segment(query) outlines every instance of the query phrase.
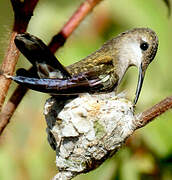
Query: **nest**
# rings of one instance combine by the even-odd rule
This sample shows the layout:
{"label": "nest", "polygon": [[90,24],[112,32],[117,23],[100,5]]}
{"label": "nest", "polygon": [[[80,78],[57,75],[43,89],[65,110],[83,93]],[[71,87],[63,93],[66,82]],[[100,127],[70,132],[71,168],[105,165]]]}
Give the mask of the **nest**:
{"label": "nest", "polygon": [[77,175],[81,173],[89,172],[90,170],[94,169],[104,162],[108,158],[114,154],[122,145],[125,142],[126,138],[130,136],[136,128],[136,118],[134,115],[134,111],[132,103],[125,98],[124,97],[116,96],[114,92],[113,93],[94,95],[87,94],[83,94],[76,98],[68,102],[63,105],[58,99],[53,97],[47,100],[44,112],[48,126],[47,130],[48,134],[48,140],[53,149],[56,151],[56,165],[59,171],[53,180],[66,180],[71,179]]}

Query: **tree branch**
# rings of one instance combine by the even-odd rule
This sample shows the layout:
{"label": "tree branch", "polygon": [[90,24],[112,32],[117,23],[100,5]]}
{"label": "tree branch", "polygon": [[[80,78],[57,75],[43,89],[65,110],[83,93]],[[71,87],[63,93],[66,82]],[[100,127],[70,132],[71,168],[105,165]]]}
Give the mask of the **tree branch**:
{"label": "tree branch", "polygon": [[[17,32],[15,31],[14,30],[11,34],[9,45],[7,51],[5,55],[5,57],[1,65],[1,70],[2,68],[4,73],[12,75],[14,73],[15,67],[16,64],[19,56],[19,52],[16,47],[14,43],[15,36],[17,35]],[[9,88],[11,81],[10,79],[6,79],[4,76],[0,76],[0,82],[1,86],[0,91],[0,111],[1,111],[5,98],[7,94],[7,92]]]}
{"label": "tree branch", "polygon": [[63,27],[61,31],[56,35],[54,36],[48,46],[49,46],[50,50],[54,53],[62,46],[63,46],[66,40],[78,26],[81,22],[93,9],[101,0],[87,0],[80,5],[80,6],[74,13],[69,20]]}
{"label": "tree branch", "polygon": [[28,90],[27,88],[22,86],[18,86],[13,93],[13,94],[4,107],[0,114],[0,134],[2,133],[4,129],[7,125],[9,123],[10,119],[14,112],[24,95]]}
{"label": "tree branch", "polygon": [[[17,61],[19,56],[19,52],[14,43],[15,35],[16,37],[17,33],[25,32],[27,28],[28,24],[33,13],[33,11],[38,1],[39,0],[34,0],[30,1],[28,0],[23,1],[17,0],[11,0],[11,2],[14,12],[14,21],[13,28],[10,39],[9,45],[2,64],[1,67],[5,73],[7,73],[11,75],[13,75]],[[0,78],[1,89],[0,87],[0,111],[1,111],[5,98],[11,82],[11,80],[7,79],[2,76]]]}
{"label": "tree branch", "polygon": [[[25,32],[27,28],[29,22],[33,13],[33,11],[38,1],[39,0],[27,0],[23,1],[17,0],[11,0],[11,2],[14,12],[14,20],[13,29],[10,38],[9,44],[3,61],[1,65],[1,69],[3,69],[3,72],[10,75],[13,75],[17,61],[19,56],[19,52],[14,43],[15,36],[19,33]],[[6,79],[4,76],[0,76],[0,82],[1,86],[0,91],[0,112],[4,103],[5,98],[7,94],[11,81],[10,79]],[[4,122],[6,122],[2,119],[0,119],[0,133],[4,127]]]}
{"label": "tree branch", "polygon": [[168,110],[172,108],[172,96],[168,97],[164,99],[150,108],[144,111],[143,113],[139,114],[136,115],[138,119],[138,124],[137,129],[142,127],[144,126],[151,121],[162,114]]}

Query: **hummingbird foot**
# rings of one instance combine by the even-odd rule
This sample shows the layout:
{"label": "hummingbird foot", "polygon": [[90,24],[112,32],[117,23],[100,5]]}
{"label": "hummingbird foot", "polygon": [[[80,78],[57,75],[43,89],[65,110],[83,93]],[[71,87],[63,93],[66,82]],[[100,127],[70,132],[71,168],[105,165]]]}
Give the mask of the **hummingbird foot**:
{"label": "hummingbird foot", "polygon": [[4,76],[6,79],[13,79],[13,76],[10,75],[3,72],[5,71],[1,70],[0,71],[0,75]]}

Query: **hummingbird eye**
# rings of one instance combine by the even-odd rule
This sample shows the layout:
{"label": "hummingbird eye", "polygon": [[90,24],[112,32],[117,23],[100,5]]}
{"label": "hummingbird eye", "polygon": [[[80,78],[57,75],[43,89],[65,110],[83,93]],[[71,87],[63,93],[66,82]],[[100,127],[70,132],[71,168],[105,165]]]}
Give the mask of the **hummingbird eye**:
{"label": "hummingbird eye", "polygon": [[148,43],[144,42],[142,44],[141,42],[140,48],[144,51],[146,51],[147,50],[149,46]]}

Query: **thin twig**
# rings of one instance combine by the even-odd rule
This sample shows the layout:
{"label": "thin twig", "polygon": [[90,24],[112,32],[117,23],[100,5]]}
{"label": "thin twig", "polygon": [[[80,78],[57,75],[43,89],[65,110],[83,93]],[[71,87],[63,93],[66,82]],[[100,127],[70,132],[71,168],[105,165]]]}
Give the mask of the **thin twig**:
{"label": "thin twig", "polygon": [[28,90],[27,88],[22,86],[18,86],[14,92],[13,91],[13,96],[11,96],[11,97],[7,103],[4,107],[1,113],[0,114],[0,121],[1,119],[0,126],[0,134],[2,133],[4,129],[7,125],[9,123],[10,119],[14,112],[16,108],[20,102],[24,95],[27,91]]}
{"label": "thin twig", "polygon": [[169,97],[168,97],[158,103],[150,108],[144,111],[143,113],[136,115],[138,118],[138,127],[136,128],[140,128],[144,126],[151,121],[162,114],[168,110],[172,108],[172,96],[171,96]]}
{"label": "thin twig", "polygon": [[[10,42],[9,41],[9,46],[5,55],[5,57],[1,66],[1,70],[2,68],[4,73],[12,75],[13,74],[15,69],[15,65],[17,62],[17,60],[19,56],[19,52],[16,47],[14,43],[15,35],[16,37],[17,31],[16,33],[15,31],[11,33]],[[1,86],[0,91],[0,112],[3,105],[8,89],[10,85],[11,81],[10,79],[6,79],[4,76],[0,76],[0,82]]]}
{"label": "thin twig", "polygon": [[[19,56],[19,52],[14,43],[15,35],[16,37],[17,33],[25,32],[27,28],[29,22],[33,13],[33,11],[38,1],[39,0],[31,0],[33,1],[26,0],[22,2],[23,1],[17,0],[11,0],[12,8],[13,6],[14,16],[14,21],[13,28],[10,39],[9,45],[3,61],[1,67],[5,73],[7,73],[11,75],[13,75],[17,61]],[[1,111],[5,98],[11,82],[11,80],[7,79],[2,76],[0,78],[1,89],[0,87],[0,111]]]}
{"label": "thin twig", "polygon": [[[27,27],[32,15],[33,15],[33,11],[38,1],[39,0],[27,0],[23,1],[17,0],[11,0],[12,8],[13,6],[14,16],[14,20],[13,29],[10,37],[10,41],[3,61],[1,67],[4,73],[11,75],[13,75],[17,61],[19,56],[19,52],[14,43],[15,36],[19,33],[24,32],[26,31]],[[3,76],[1,76],[0,79],[1,88],[0,89],[0,112],[4,103],[5,98],[7,94],[11,81],[10,79],[7,79]],[[6,120],[2,119],[0,119],[0,131],[1,133],[3,128],[4,130],[4,125],[6,126],[4,122],[8,122]]]}
{"label": "thin twig", "polygon": [[68,22],[64,25],[62,29],[58,34],[54,36],[48,46],[50,47],[51,52],[55,53],[59,48],[59,47],[63,46],[66,40],[78,26],[81,22],[93,9],[98,3],[102,1],[103,0],[87,0],[83,2],[71,17]]}
{"label": "thin twig", "polygon": [[[71,34],[78,26],[80,23],[92,10],[101,0],[85,0],[79,7],[69,20],[63,27],[61,31],[56,35],[54,36],[52,40],[49,44],[50,49],[53,53],[59,49],[64,44],[66,40]],[[18,105],[26,93],[27,91],[27,89],[20,86],[18,86],[5,106],[2,110],[0,114],[0,134],[1,134],[5,127],[9,122]],[[10,80],[8,80],[4,79],[9,82],[10,85]],[[4,94],[4,100],[5,98],[6,94],[5,96]],[[14,71],[11,73],[8,74],[12,74]],[[12,102],[11,99],[14,99]],[[1,96],[1,92],[0,90],[0,94]],[[3,77],[2,77],[3,79],[5,78]],[[1,80],[0,82],[1,84]],[[1,100],[0,102],[1,104]]]}

